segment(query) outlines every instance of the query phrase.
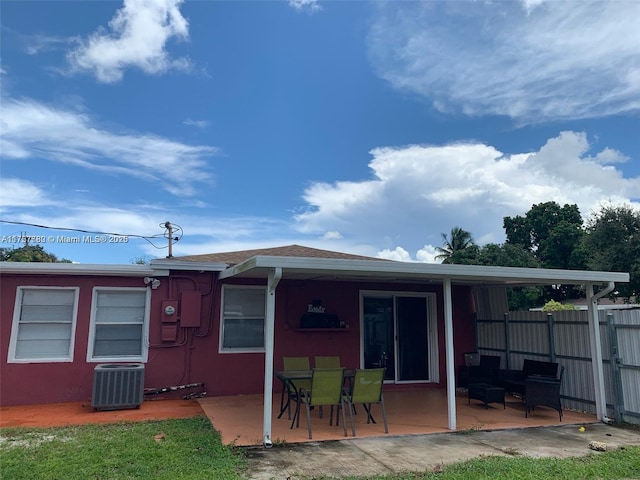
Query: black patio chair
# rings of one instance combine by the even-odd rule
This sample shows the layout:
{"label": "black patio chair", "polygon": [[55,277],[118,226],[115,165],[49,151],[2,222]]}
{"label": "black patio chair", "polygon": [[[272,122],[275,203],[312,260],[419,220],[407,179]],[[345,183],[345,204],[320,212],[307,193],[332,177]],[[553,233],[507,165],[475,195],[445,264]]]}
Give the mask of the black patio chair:
{"label": "black patio chair", "polygon": [[483,384],[498,385],[501,360],[501,356],[481,355],[480,360],[478,365],[469,367],[468,384]]}
{"label": "black patio chair", "polygon": [[558,411],[560,421],[562,421],[562,408],[560,396],[560,390],[562,378],[564,370],[564,366],[559,366],[557,379],[553,379],[531,376],[526,379],[525,384],[525,418],[533,410],[535,406],[544,406],[552,408]]}

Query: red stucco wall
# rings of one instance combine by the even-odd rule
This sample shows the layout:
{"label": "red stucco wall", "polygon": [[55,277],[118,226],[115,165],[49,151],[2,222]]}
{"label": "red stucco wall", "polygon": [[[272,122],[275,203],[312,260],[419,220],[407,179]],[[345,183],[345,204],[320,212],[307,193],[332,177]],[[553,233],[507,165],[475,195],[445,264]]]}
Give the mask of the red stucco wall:
{"label": "red stucco wall", "polygon": [[[22,276],[4,275],[0,278],[0,405],[7,405],[41,403],[54,403],[90,399],[93,379],[93,369],[96,364],[86,362],[92,296],[93,286],[122,287],[145,287],[142,278],[78,276],[26,275]],[[17,290],[19,286],[42,286],[79,287],[78,310],[75,334],[75,342],[73,362],[29,363],[7,363],[10,338]]]}
{"label": "red stucco wall", "polygon": [[[141,278],[49,276],[41,275],[13,276],[4,274],[0,280],[0,405],[7,405],[77,401],[90,401],[95,363],[86,363],[92,291],[93,286],[145,286]],[[145,388],[157,388],[204,381],[208,395],[224,395],[262,393],[264,383],[264,353],[218,353],[220,318],[220,284],[212,273],[189,273],[179,272],[168,278],[160,278],[161,286],[152,291],[148,361],[145,367]],[[361,290],[437,292],[437,305],[440,363],[440,385],[446,385],[444,322],[442,288],[410,285],[337,282],[283,281],[277,287],[274,355],[275,369],[282,368],[282,356],[340,355],[344,367],[359,367],[360,353],[359,294]],[[80,290],[74,359],[74,363],[54,363],[8,364],[7,359],[17,286],[45,286],[79,286]],[[179,301],[183,291],[201,291],[201,324],[199,328],[180,329],[176,342],[161,341],[162,300],[173,299]],[[456,286],[452,292],[456,365],[464,364],[463,354],[474,349],[473,308],[469,288]],[[350,327],[341,332],[301,332],[296,330],[301,316],[307,311],[307,306],[313,299],[320,299],[327,312],[336,314]],[[280,389],[279,382],[274,382],[274,389]],[[182,307],[178,302],[178,314]]]}

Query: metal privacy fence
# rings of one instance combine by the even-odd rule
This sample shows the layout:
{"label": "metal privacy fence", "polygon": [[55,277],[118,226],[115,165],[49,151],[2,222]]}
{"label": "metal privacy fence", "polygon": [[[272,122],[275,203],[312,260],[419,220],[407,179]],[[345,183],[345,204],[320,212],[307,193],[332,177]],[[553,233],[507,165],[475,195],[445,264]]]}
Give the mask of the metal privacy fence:
{"label": "metal privacy fence", "polygon": [[[577,310],[548,313],[524,311],[509,312],[501,318],[476,318],[476,331],[477,351],[482,354],[500,355],[502,359],[501,368],[520,369],[525,358],[557,362],[565,367],[561,391],[563,407],[592,413],[596,413],[593,374],[587,311]],[[619,422],[640,423],[640,309],[599,310],[599,321],[608,416]]]}

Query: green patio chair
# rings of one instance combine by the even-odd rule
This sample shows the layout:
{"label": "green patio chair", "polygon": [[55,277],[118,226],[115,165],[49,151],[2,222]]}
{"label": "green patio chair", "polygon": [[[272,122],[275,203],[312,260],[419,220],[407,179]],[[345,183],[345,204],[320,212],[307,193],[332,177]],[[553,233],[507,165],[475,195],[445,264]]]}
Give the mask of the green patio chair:
{"label": "green patio chair", "polygon": [[[311,380],[298,380],[293,383],[285,383],[281,396],[280,413],[278,417],[279,419],[286,408],[288,415],[288,419],[291,420],[291,401],[294,400],[298,405],[299,399],[299,392],[302,390],[309,390],[311,387]],[[283,357],[283,370],[311,370],[309,357],[303,356],[301,357]],[[284,398],[285,390],[287,395],[287,400],[285,405]]]}
{"label": "green patio chair", "polygon": [[355,437],[355,427],[353,419],[353,412],[356,403],[362,403],[367,413],[367,423],[376,423],[371,413],[371,405],[374,403],[381,405],[385,433],[388,433],[386,413],[382,389],[385,368],[378,368],[376,369],[357,369],[355,375],[351,391],[345,393],[344,398],[349,409],[352,431],[352,433]]}
{"label": "green patio chair", "polygon": [[[341,362],[339,356],[314,356],[314,364],[316,368],[341,368]],[[323,410],[321,406],[319,409],[319,417],[323,419]]]}
{"label": "green patio chair", "polygon": [[[331,406],[331,412],[329,416],[329,425],[332,425],[333,413],[333,407],[336,406],[342,411],[344,436],[347,436],[346,421],[344,406],[343,390],[344,372],[344,368],[330,368],[326,369],[316,368],[313,371],[310,390],[301,390],[300,399],[305,404],[306,410],[309,439],[312,439],[311,418],[311,408],[316,406],[320,407],[325,406]],[[297,414],[297,423],[299,427],[299,411]]]}
{"label": "green patio chair", "polygon": [[340,356],[315,356],[314,360],[316,368],[339,368],[343,365],[341,365]]}

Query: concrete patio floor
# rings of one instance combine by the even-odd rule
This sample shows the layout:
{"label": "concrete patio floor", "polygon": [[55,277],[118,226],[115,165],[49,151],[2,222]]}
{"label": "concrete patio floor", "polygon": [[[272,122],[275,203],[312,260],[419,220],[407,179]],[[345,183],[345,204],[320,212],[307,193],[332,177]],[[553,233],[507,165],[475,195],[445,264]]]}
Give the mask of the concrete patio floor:
{"label": "concrete patio floor", "polygon": [[524,407],[519,399],[508,396],[506,410],[500,404],[491,404],[487,410],[479,401],[468,402],[465,392],[457,392],[458,430],[452,433],[447,427],[446,392],[439,389],[389,391],[385,393],[390,434],[384,434],[379,408],[374,407],[374,416],[380,423],[367,425],[362,407],[358,408],[356,437],[344,437],[342,427],[329,426],[327,414],[320,420],[317,411],[312,412],[314,440],[308,441],[305,414],[301,418],[300,428],[289,429],[290,421],[276,418],[281,395],[274,395],[273,448],[262,448],[262,395],[211,397],[194,400],[156,398],[144,401],[138,409],[106,411],[93,411],[89,402],[0,407],[0,427],[43,427],[184,418],[207,415],[216,429],[220,431],[224,442],[245,446],[249,462],[247,477],[252,480],[295,479],[311,479],[319,473],[337,477],[382,475],[391,473],[437,471],[447,464],[487,455],[524,455],[534,457],[562,457],[587,455],[590,441],[606,443],[608,450],[640,444],[640,429],[621,428],[597,422],[594,416],[566,410],[561,423],[555,410],[537,407],[529,418],[524,418]]}
{"label": "concrete patio floor", "polygon": [[[557,411],[544,407],[538,407],[526,418],[522,400],[510,396],[506,397],[506,408],[501,404],[490,404],[488,410],[477,400],[468,401],[466,391],[458,391],[456,395],[457,431],[490,430],[574,424],[588,424],[596,421],[595,415],[565,410],[561,423]],[[384,393],[390,435],[399,435],[450,432],[448,424],[446,390],[432,388],[411,390],[389,390]],[[227,397],[210,397],[199,399],[200,405],[216,429],[220,430],[224,444],[234,443],[239,446],[251,446],[262,445],[263,412],[263,395],[246,395]],[[345,439],[342,426],[329,426],[328,407],[323,418],[319,418],[317,409],[312,412],[311,418],[313,439],[309,441],[306,420],[306,411],[301,412],[300,427],[291,429],[286,413],[279,420],[280,394],[273,395],[272,443],[277,444]],[[372,408],[377,424],[367,424],[362,406],[358,406],[358,414],[354,416],[357,438],[377,436],[385,436],[380,407],[374,404]],[[347,412],[347,434],[352,438]]]}
{"label": "concrete patio floor", "polygon": [[[263,395],[234,396],[208,397],[193,400],[171,399],[160,399],[145,400],[139,408],[109,411],[93,411],[89,401],[68,403],[4,407],[0,408],[0,427],[44,427],[191,417],[205,414],[216,429],[220,431],[224,443],[242,446],[262,446],[263,410]],[[456,395],[457,421],[457,431],[489,430],[592,423],[596,421],[595,415],[566,410],[560,423],[557,411],[539,406],[526,418],[521,400],[507,395],[506,409],[500,404],[490,404],[487,410],[480,401],[472,400],[469,405],[465,391],[458,391]],[[384,393],[390,435],[404,435],[449,432],[448,425],[446,392],[442,389],[391,390]],[[321,420],[318,410],[313,410],[311,416],[313,439],[309,441],[308,436],[305,410],[301,412],[300,427],[291,429],[286,413],[279,420],[280,393],[273,395],[272,443],[277,444],[287,444],[329,440],[345,440],[342,426],[329,426],[328,408]],[[385,436],[380,407],[373,404],[373,414],[378,424],[367,424],[362,406],[358,406],[358,414],[354,416],[357,438]],[[347,414],[348,438],[352,438]]]}

